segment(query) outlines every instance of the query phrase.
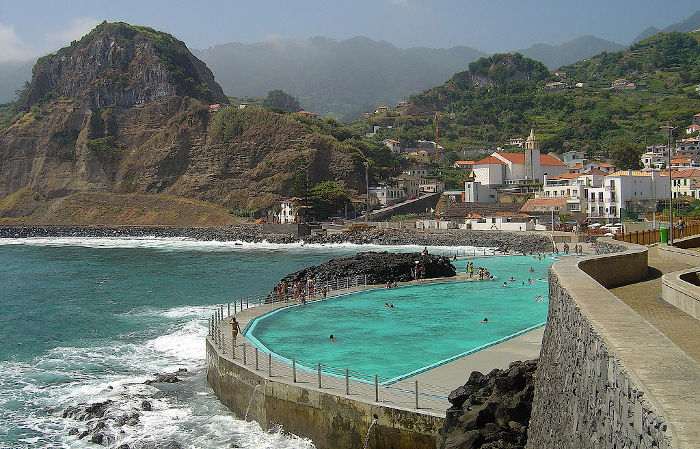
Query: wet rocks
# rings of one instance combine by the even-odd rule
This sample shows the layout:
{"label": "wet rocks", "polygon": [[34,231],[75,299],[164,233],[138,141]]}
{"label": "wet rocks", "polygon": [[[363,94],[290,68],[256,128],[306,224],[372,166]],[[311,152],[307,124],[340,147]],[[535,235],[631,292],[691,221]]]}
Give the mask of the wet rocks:
{"label": "wet rocks", "polygon": [[148,385],[155,383],[176,383],[182,381],[177,375],[187,372],[187,369],[181,368],[177,372],[173,373],[154,373],[155,378],[147,380],[144,383]]}
{"label": "wet rocks", "polygon": [[447,411],[445,425],[439,432],[438,449],[521,449],[525,447],[534,390],[534,377],[537,365],[536,361],[513,362],[506,370],[493,369],[489,374],[485,375],[477,371],[472,372],[467,383],[451,392],[447,399],[452,405]]}
{"label": "wet rocks", "polygon": [[320,284],[330,280],[356,276],[362,277],[362,282],[367,275],[367,284],[384,284],[391,281],[409,281],[413,279],[412,268],[425,266],[425,278],[451,277],[456,275],[455,268],[447,257],[431,254],[409,253],[371,252],[361,252],[352,257],[333,259],[323,264],[306,268],[283,277],[282,282],[291,283],[308,279],[315,279],[316,283]]}

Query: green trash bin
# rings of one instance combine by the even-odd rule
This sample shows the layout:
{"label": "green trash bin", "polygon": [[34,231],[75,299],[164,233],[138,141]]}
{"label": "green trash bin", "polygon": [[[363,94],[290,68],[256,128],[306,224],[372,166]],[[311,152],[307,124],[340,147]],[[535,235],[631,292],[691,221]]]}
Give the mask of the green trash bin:
{"label": "green trash bin", "polygon": [[661,243],[668,243],[668,228],[663,226],[659,228],[660,233],[660,237]]}

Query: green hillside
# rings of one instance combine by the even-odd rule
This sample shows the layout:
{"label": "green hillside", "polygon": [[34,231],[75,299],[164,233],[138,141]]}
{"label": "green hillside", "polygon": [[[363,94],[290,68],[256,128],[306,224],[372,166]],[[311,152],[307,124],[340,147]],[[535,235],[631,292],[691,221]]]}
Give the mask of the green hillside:
{"label": "green hillside", "polygon": [[[373,124],[392,125],[393,129],[382,129],[377,138],[394,137],[409,146],[417,139],[434,140],[433,113],[440,111],[439,143],[448,149],[455,149],[504,146],[510,137],[525,137],[531,127],[535,129],[544,150],[560,152],[569,149],[611,150],[617,140],[622,138],[639,145],[665,142],[665,136],[658,132],[661,125],[687,126],[695,113],[700,112],[700,97],[696,89],[700,79],[700,33],[673,33],[657,35],[633,45],[629,50],[599,55],[562,68],[568,75],[562,79],[543,71],[544,65],[520,55],[494,55],[471,63],[468,71],[457,73],[445,84],[409,98],[409,105],[403,110],[359,122],[355,125],[367,129]],[[612,80],[623,77],[637,85],[637,90],[611,89]],[[545,90],[545,84],[555,81],[565,82],[569,88],[561,90]],[[583,87],[576,87],[576,83],[585,83]]]}

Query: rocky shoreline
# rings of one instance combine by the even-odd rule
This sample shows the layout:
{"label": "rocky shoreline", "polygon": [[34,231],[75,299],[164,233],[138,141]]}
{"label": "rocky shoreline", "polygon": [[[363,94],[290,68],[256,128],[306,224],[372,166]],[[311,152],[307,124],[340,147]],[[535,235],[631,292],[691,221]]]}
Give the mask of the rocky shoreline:
{"label": "rocky shoreline", "polygon": [[548,235],[519,232],[481,231],[465,230],[423,231],[400,229],[373,229],[325,235],[314,235],[301,238],[291,234],[276,234],[263,231],[262,226],[253,225],[218,227],[174,227],[152,226],[29,226],[5,225],[0,227],[0,238],[59,237],[95,237],[99,238],[122,237],[182,237],[205,241],[238,241],[255,243],[263,241],[278,244],[298,243],[331,244],[349,243],[356,244],[436,246],[470,246],[496,248],[501,251],[530,252],[542,252],[551,251],[552,246]]}

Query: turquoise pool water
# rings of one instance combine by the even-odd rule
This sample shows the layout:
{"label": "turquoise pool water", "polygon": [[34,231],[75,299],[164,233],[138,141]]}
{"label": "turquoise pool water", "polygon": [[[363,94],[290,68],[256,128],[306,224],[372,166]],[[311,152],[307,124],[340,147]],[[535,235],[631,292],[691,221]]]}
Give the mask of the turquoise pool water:
{"label": "turquoise pool water", "polygon": [[[378,375],[385,380],[397,379],[410,373],[427,369],[544,323],[547,316],[548,268],[556,260],[549,258],[538,260],[526,255],[469,259],[477,266],[486,267],[495,276],[495,281],[473,281],[410,285],[391,289],[380,289],[350,294],[308,304],[281,309],[252,321],[244,334],[263,351],[311,365],[319,363],[339,369],[349,369],[369,376]],[[455,263],[461,273],[465,271],[466,259]],[[336,343],[329,340],[330,333],[336,337]],[[395,308],[385,308],[385,303],[393,304]],[[540,294],[544,301],[533,300]],[[479,323],[486,317],[489,323]],[[516,282],[507,281],[512,275]],[[528,278],[536,281],[529,284]]]}

